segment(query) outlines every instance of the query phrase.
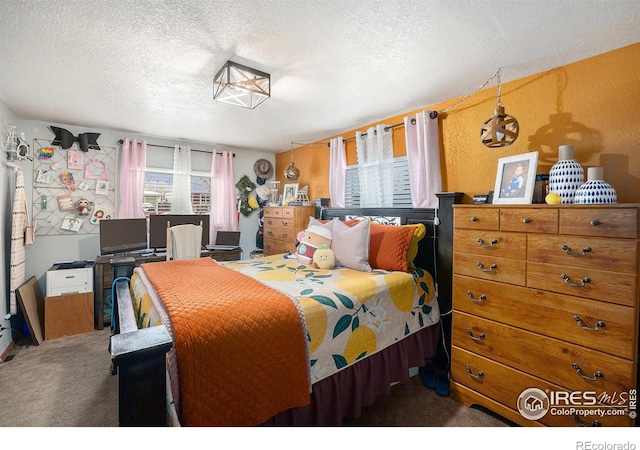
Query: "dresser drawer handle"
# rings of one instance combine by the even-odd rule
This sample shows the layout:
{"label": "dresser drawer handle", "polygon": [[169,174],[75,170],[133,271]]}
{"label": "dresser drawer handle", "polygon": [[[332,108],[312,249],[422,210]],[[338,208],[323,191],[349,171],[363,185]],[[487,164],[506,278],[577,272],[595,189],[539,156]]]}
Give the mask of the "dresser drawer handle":
{"label": "dresser drawer handle", "polygon": [[492,247],[499,242],[498,241],[497,239],[490,240],[492,241],[488,244],[485,244],[482,238],[478,238],[477,241],[481,247],[487,248],[491,248]]}
{"label": "dresser drawer handle", "polygon": [[580,283],[574,283],[570,281],[570,277],[569,276],[565,274],[561,274],[561,278],[564,280],[567,285],[575,287],[583,287],[592,280],[588,277],[584,277],[581,281]]}
{"label": "dresser drawer handle", "polygon": [[485,334],[486,333],[480,333],[476,338],[473,334],[472,330],[469,328],[467,328],[466,331],[470,338],[471,339],[477,342],[481,341],[486,337]]}
{"label": "dresser drawer handle", "polygon": [[283,221],[281,222],[282,226],[286,227],[287,225],[288,227],[288,223],[287,221]]}
{"label": "dresser drawer handle", "polygon": [[571,252],[571,248],[567,245],[563,245],[562,248],[566,253],[567,255],[577,257],[585,256],[586,254],[591,252],[593,250],[589,247],[587,247],[583,248],[581,253],[577,253]]}
{"label": "dresser drawer handle", "polygon": [[281,236],[282,238],[286,238],[288,235],[288,233],[282,233]]}
{"label": "dresser drawer handle", "polygon": [[590,223],[592,226],[599,226],[600,224],[599,220],[595,219],[593,220],[591,220]]}
{"label": "dresser drawer handle", "polygon": [[573,363],[572,366],[576,371],[578,375],[586,380],[591,381],[595,381],[599,378],[605,377],[603,373],[599,371],[594,372],[593,377],[590,377],[582,373],[582,370],[577,363]]}
{"label": "dresser drawer handle", "polygon": [[527,224],[531,222],[531,219],[526,217],[524,218],[523,219],[523,223]]}
{"label": "dresser drawer handle", "polygon": [[268,230],[266,234],[270,236],[274,235],[273,234],[273,231],[269,230]]}
{"label": "dresser drawer handle", "polygon": [[473,222],[477,222],[479,219],[475,216],[473,216],[469,219]]}
{"label": "dresser drawer handle", "polygon": [[473,294],[471,291],[467,291],[467,296],[468,294],[469,299],[475,303],[481,303],[486,299],[486,295],[482,294],[479,298],[474,298]]}
{"label": "dresser drawer handle", "polygon": [[590,331],[597,331],[601,328],[603,328],[607,325],[602,321],[599,321],[595,323],[595,327],[590,327],[586,325],[585,324],[583,320],[578,316],[574,316],[574,320],[579,323],[578,324],[581,328]]}
{"label": "dresser drawer handle", "polygon": [[478,267],[484,272],[491,272],[496,269],[497,269],[497,265],[495,263],[491,265],[488,269],[484,268],[484,266],[482,262],[478,261],[477,264]]}
{"label": "dresser drawer handle", "polygon": [[469,365],[465,365],[465,368],[470,377],[477,380],[478,379],[482,378],[484,375],[483,371],[479,371],[476,376],[473,374]]}
{"label": "dresser drawer handle", "polygon": [[[583,422],[577,413],[573,413],[574,422],[580,426],[583,427],[588,427],[588,425]],[[591,423],[592,428],[593,427],[602,427],[601,423],[597,420],[593,420]]]}

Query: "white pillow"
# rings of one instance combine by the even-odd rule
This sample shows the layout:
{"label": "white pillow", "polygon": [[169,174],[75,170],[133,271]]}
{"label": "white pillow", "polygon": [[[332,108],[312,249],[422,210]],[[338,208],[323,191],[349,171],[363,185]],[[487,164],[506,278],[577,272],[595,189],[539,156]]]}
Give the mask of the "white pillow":
{"label": "white pillow", "polygon": [[360,271],[368,272],[372,271],[369,260],[370,220],[363,220],[356,225],[350,227],[335,217],[331,222],[333,238],[331,248],[335,254],[336,266],[341,266]]}

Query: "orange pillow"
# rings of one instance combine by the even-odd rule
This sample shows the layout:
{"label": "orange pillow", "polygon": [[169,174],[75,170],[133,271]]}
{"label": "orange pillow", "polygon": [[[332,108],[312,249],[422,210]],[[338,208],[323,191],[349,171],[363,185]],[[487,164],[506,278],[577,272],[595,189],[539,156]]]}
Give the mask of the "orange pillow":
{"label": "orange pillow", "polygon": [[369,263],[372,268],[387,270],[409,272],[408,255],[416,228],[412,226],[402,226],[382,225],[372,222],[370,228],[370,240]]}
{"label": "orange pillow", "polygon": [[415,230],[413,235],[412,240],[408,253],[408,266],[409,270],[415,270],[414,259],[416,258],[418,251],[418,245],[419,241],[423,239],[426,235],[426,228],[424,224],[418,223],[419,224],[414,224],[402,225],[405,227],[413,227]]}

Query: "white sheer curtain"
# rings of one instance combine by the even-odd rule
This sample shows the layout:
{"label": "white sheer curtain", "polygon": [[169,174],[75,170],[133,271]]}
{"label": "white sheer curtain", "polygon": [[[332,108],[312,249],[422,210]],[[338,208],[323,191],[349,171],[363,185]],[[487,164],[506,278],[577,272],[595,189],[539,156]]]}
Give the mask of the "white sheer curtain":
{"label": "white sheer curtain", "polygon": [[176,214],[193,214],[191,198],[191,157],[190,146],[180,146],[176,145],[174,150],[173,179],[171,207],[171,213]]}
{"label": "white sheer curtain", "polygon": [[330,140],[330,157],[329,180],[329,189],[331,205],[332,207],[341,208],[345,208],[345,190],[346,168],[346,157],[344,145],[344,140],[341,136]]}
{"label": "white sheer curtain", "polygon": [[356,144],[358,163],[358,170],[360,185],[360,207],[393,207],[393,151],[392,128],[382,123],[374,127],[369,128],[366,133],[356,132]]}
{"label": "white sheer curtain", "polygon": [[412,117],[405,117],[404,121],[412,204],[413,208],[438,208],[438,199],[435,194],[442,192],[442,183],[440,159],[439,133],[437,112],[426,110],[415,115],[415,122]]}
{"label": "white sheer curtain", "polygon": [[210,242],[215,242],[215,238],[218,230],[231,231],[238,231],[238,215],[235,196],[235,188],[233,176],[233,153],[226,151],[222,152],[216,152],[212,155],[211,174],[211,201],[210,224]]}
{"label": "white sheer curtain", "polygon": [[118,195],[120,205],[117,212],[117,218],[123,219],[130,218],[144,218],[145,216],[142,204],[144,196],[144,182],[146,166],[146,141],[139,142],[127,138],[123,141],[120,157]]}

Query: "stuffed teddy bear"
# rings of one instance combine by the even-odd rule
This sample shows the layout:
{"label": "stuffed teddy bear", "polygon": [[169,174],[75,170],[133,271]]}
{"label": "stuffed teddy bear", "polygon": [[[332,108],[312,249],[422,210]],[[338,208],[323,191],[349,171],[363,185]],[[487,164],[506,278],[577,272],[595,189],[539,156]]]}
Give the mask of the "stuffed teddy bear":
{"label": "stuffed teddy bear", "polygon": [[296,257],[300,263],[307,265],[312,265],[313,261],[313,255],[321,244],[324,244],[330,247],[332,240],[332,235],[331,231],[323,227],[315,225],[311,225],[308,229],[298,234],[298,239],[299,243],[297,247]]}
{"label": "stuffed teddy bear", "polygon": [[76,208],[79,213],[79,215],[89,215],[90,211],[91,203],[86,199],[83,198],[78,200],[76,204]]}
{"label": "stuffed teddy bear", "polygon": [[335,255],[333,251],[327,244],[320,244],[320,245],[313,255],[313,267],[320,269],[333,269],[335,266]]}

